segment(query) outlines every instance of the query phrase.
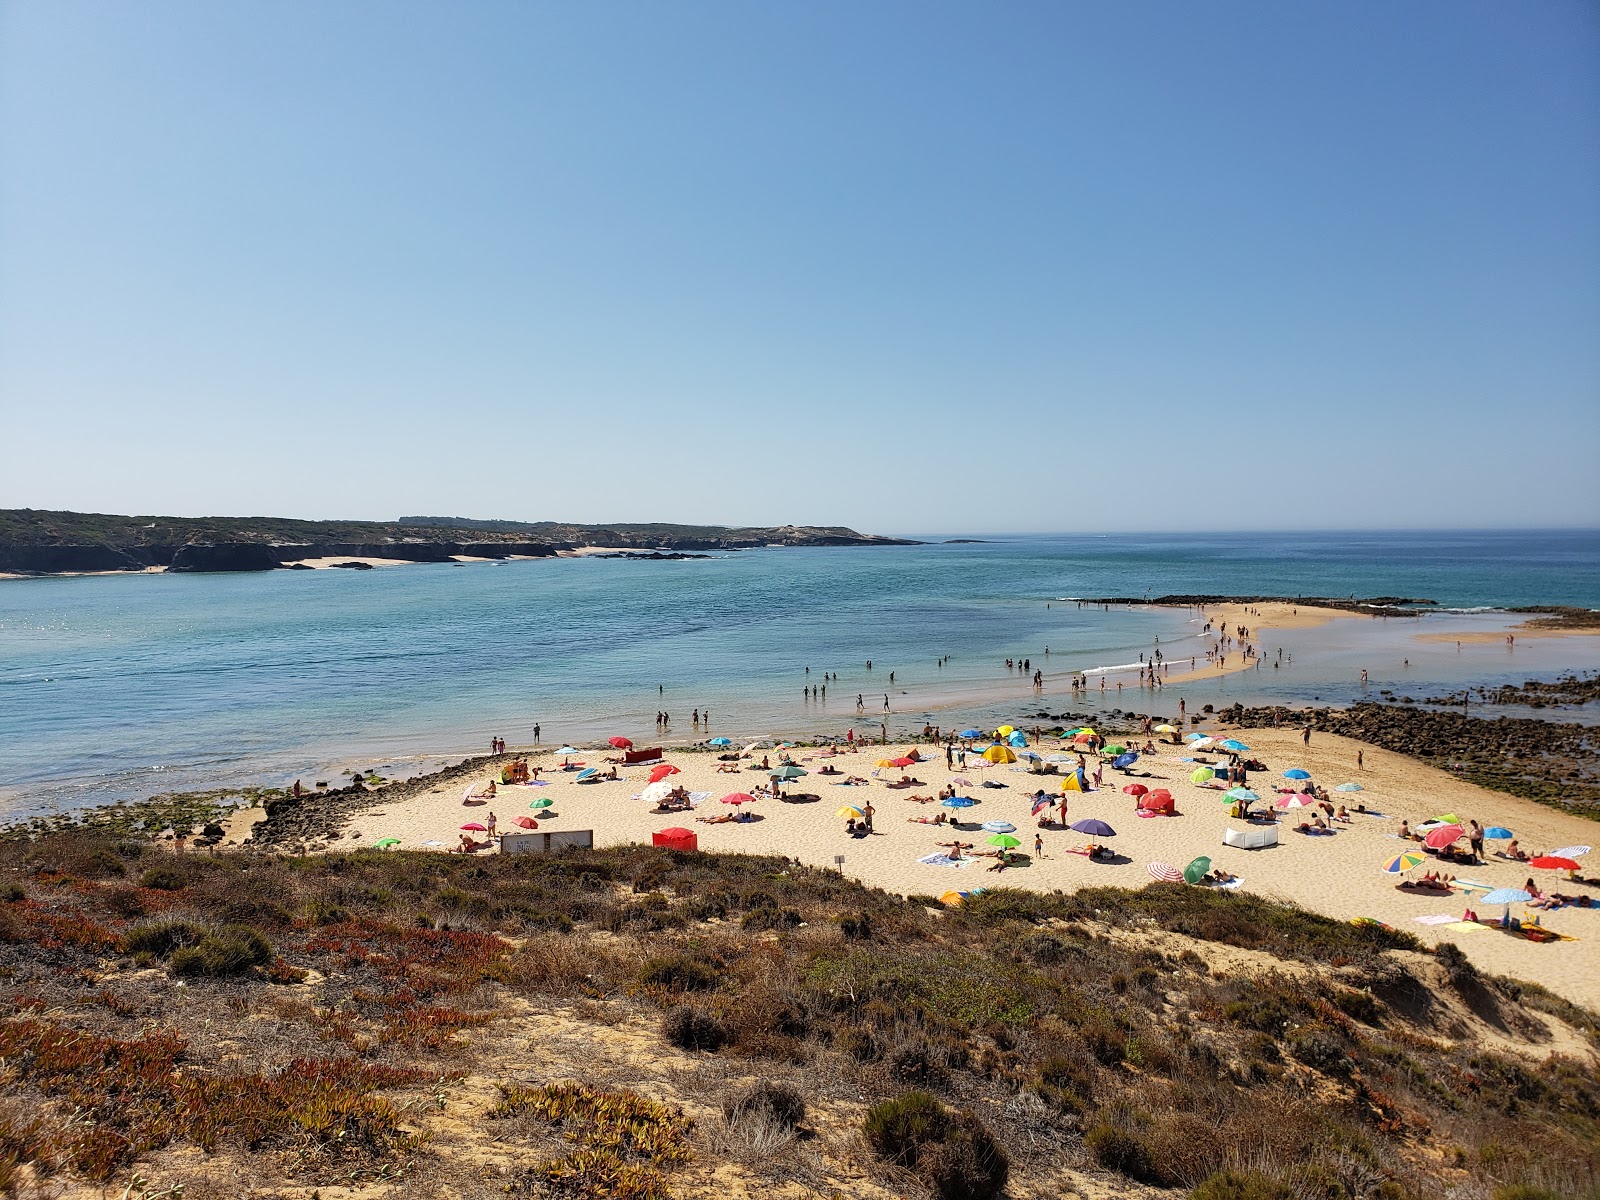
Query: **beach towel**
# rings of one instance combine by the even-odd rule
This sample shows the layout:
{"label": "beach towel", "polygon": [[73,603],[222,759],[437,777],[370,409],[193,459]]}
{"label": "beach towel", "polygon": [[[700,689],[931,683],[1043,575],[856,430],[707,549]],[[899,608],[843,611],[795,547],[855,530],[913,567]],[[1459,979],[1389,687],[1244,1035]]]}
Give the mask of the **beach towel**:
{"label": "beach towel", "polygon": [[1443,914],[1414,917],[1413,920],[1417,923],[1428,925],[1438,925],[1454,923],[1460,919],[1450,914]]}
{"label": "beach towel", "polygon": [[922,864],[935,866],[958,867],[971,867],[976,860],[969,858],[964,858],[959,860],[951,859],[947,853],[937,853],[925,856],[916,860]]}
{"label": "beach towel", "polygon": [[711,798],[713,793],[709,791],[698,791],[688,793],[689,802],[691,807],[696,807],[701,803]]}
{"label": "beach towel", "polygon": [[440,847],[444,845],[443,841],[433,840],[423,841],[422,845],[426,847]]}
{"label": "beach towel", "polygon": [[1226,882],[1214,883],[1212,886],[1220,890],[1233,890],[1242,887],[1244,880],[1238,876]]}
{"label": "beach towel", "polygon": [[1459,934],[1475,933],[1487,930],[1489,926],[1475,922],[1455,921],[1441,928]]}
{"label": "beach towel", "polygon": [[1457,879],[1451,882],[1452,887],[1463,891],[1474,892],[1487,892],[1495,890],[1488,885],[1478,881]]}

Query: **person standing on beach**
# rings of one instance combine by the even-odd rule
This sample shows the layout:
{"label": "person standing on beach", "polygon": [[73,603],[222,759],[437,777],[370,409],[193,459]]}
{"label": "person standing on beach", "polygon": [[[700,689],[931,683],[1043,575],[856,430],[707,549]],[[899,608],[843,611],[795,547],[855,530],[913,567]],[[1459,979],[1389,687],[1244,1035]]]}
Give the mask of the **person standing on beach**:
{"label": "person standing on beach", "polygon": [[1469,842],[1474,859],[1479,861],[1483,860],[1484,832],[1476,820],[1470,821]]}
{"label": "person standing on beach", "polygon": [[541,726],[538,722],[533,727],[533,733],[535,744],[539,743],[541,739]]}
{"label": "person standing on beach", "polygon": [[863,820],[865,829],[870,833],[873,827],[873,820],[875,813],[875,809],[869,799],[862,807]]}
{"label": "person standing on beach", "polygon": [[1312,729],[1311,725],[1307,724],[1303,729],[1302,734],[1302,738],[1303,746],[1308,747],[1310,742]]}
{"label": "person standing on beach", "polygon": [[887,713],[890,709],[889,698],[887,694],[884,694],[883,701],[883,710]]}
{"label": "person standing on beach", "polygon": [[1358,748],[1357,761],[1358,770],[1364,770],[1364,751],[1359,749]]}
{"label": "person standing on beach", "polygon": [[1034,857],[1039,860],[1044,858],[1042,834],[1036,832],[1034,839]]}

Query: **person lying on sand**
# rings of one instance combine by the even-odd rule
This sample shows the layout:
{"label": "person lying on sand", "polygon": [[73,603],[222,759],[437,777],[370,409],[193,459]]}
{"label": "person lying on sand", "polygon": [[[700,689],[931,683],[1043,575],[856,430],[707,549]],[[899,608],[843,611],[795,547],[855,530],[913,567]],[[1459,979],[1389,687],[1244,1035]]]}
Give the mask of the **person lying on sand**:
{"label": "person lying on sand", "polygon": [[716,773],[738,773],[739,771],[737,764],[724,762],[719,764],[716,769]]}
{"label": "person lying on sand", "polygon": [[711,817],[696,817],[695,819],[698,823],[715,824],[747,822],[753,818],[753,814],[741,811],[734,813],[725,813]]}
{"label": "person lying on sand", "polygon": [[1213,883],[1222,884],[1234,881],[1238,877],[1222,868],[1217,867],[1206,876],[1207,880]]}
{"label": "person lying on sand", "polygon": [[1406,880],[1397,885],[1397,890],[1412,891],[1422,891],[1436,893],[1447,893],[1451,890],[1448,883],[1441,880],[1420,879],[1422,880]]}
{"label": "person lying on sand", "polygon": [[817,773],[823,775],[837,775],[842,773],[839,769],[830,764],[818,769]]}
{"label": "person lying on sand", "polygon": [[892,789],[903,789],[918,786],[924,786],[923,781],[904,775],[897,781],[889,782],[886,786]]}
{"label": "person lying on sand", "polygon": [[946,824],[948,819],[946,814],[942,812],[935,817],[921,816],[907,818],[909,823],[918,823],[930,825],[941,826]]}
{"label": "person lying on sand", "polygon": [[1083,855],[1093,860],[1108,860],[1115,857],[1114,853],[1109,846],[1092,843],[1084,846],[1069,848],[1067,853]]}
{"label": "person lying on sand", "polygon": [[1512,838],[1505,850],[1499,853],[1503,857],[1517,861],[1527,861],[1528,857],[1527,853],[1521,849],[1517,840]]}
{"label": "person lying on sand", "polygon": [[916,795],[901,798],[907,801],[922,804],[934,803],[934,797],[930,796]]}

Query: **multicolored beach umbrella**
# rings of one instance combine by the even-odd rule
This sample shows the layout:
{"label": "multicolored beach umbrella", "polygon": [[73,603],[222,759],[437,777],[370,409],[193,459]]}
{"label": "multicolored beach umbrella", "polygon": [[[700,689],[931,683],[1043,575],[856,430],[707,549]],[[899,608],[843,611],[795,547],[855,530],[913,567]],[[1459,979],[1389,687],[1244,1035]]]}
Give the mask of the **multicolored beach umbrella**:
{"label": "multicolored beach umbrella", "polygon": [[854,806],[845,805],[836,810],[836,818],[843,820],[854,819],[860,820],[865,818],[862,810]]}
{"label": "multicolored beach umbrella", "polygon": [[1416,867],[1426,860],[1426,855],[1416,851],[1405,851],[1385,862],[1380,869],[1383,873],[1396,874],[1402,874]]}

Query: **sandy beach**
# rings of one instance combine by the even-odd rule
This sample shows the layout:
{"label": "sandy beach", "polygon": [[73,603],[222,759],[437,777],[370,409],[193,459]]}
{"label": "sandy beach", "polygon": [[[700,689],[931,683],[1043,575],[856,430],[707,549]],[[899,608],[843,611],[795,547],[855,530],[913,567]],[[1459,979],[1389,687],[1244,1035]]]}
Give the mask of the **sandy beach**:
{"label": "sandy beach", "polygon": [[[375,794],[371,808],[349,821],[335,845],[346,847],[396,837],[401,848],[445,850],[458,844],[460,826],[496,814],[500,832],[514,831],[513,818],[537,816],[540,831],[593,830],[596,846],[647,841],[657,831],[677,826],[695,831],[701,849],[785,855],[830,868],[841,855],[845,874],[898,893],[937,895],[950,890],[1000,886],[1068,890],[1090,885],[1145,886],[1151,861],[1183,867],[1200,854],[1243,879],[1242,889],[1341,919],[1372,918],[1416,934],[1426,945],[1452,939],[1483,969],[1539,982],[1580,1003],[1600,1004],[1600,909],[1567,908],[1538,914],[1543,925],[1572,939],[1540,944],[1484,927],[1417,923],[1416,917],[1460,917],[1469,906],[1496,918],[1464,890],[1442,895],[1402,892],[1380,864],[1414,845],[1395,836],[1401,818],[1417,823],[1441,814],[1511,828],[1523,849],[1534,852],[1599,841],[1596,823],[1463,782],[1445,771],[1343,738],[1317,733],[1304,748],[1297,730],[1232,730],[1270,770],[1253,774],[1250,784],[1269,803],[1289,767],[1304,768],[1325,789],[1353,780],[1365,790],[1334,797],[1384,815],[1356,815],[1329,837],[1296,833],[1299,809],[1283,815],[1278,846],[1254,852],[1222,845],[1223,830],[1253,828],[1230,816],[1220,793],[1191,783],[1187,751],[1162,743],[1127,776],[1106,766],[1098,792],[1068,795],[1070,822],[1093,816],[1112,824],[1117,861],[1104,864],[1070,852],[1091,839],[1058,826],[1040,831],[1030,813],[1031,797],[1039,787],[1059,798],[1061,778],[1028,774],[1022,765],[982,765],[970,754],[965,771],[947,769],[938,747],[918,748],[937,757],[908,769],[922,785],[903,791],[886,786],[903,772],[875,766],[910,749],[909,745],[867,746],[829,758],[827,752],[797,747],[788,752],[808,774],[785,787],[796,796],[735,807],[719,802],[728,793],[752,791],[767,780],[759,761],[779,762],[780,749],[758,749],[732,773],[721,772],[714,750],[672,751],[665,760],[681,770],[670,779],[700,797],[694,812],[660,815],[636,797],[647,783],[649,767],[621,767],[619,781],[580,785],[558,767],[563,757],[544,750],[529,757],[543,777],[539,785],[500,787],[490,801],[466,804],[459,782],[390,805]],[[1505,842],[1489,841],[1484,865],[1443,868],[1487,888],[1521,886],[1531,875],[1541,889],[1600,897],[1600,888],[1494,856]],[[1013,823],[1025,864],[996,874],[988,857],[957,867],[918,862],[955,838],[986,851],[984,821]],[[1177,817],[1140,817],[1123,787],[1136,782],[1169,788],[1177,801]],[[836,810],[871,803],[876,811],[871,835],[851,838]],[[980,802],[962,810],[914,802],[959,779],[957,792]],[[943,811],[961,819],[958,831],[917,823]],[[569,755],[570,760],[604,768],[608,748]],[[751,811],[750,822],[709,825],[697,819]],[[1035,832],[1043,838],[1043,856],[1032,857]],[[841,786],[847,776],[864,777],[866,785]],[[529,807],[543,798],[553,802],[547,811]],[[490,780],[487,770],[472,789],[481,791]],[[1517,904],[1513,917],[1536,911]],[[831,764],[843,775],[818,774]],[[1434,868],[1431,858],[1411,875]]]}

